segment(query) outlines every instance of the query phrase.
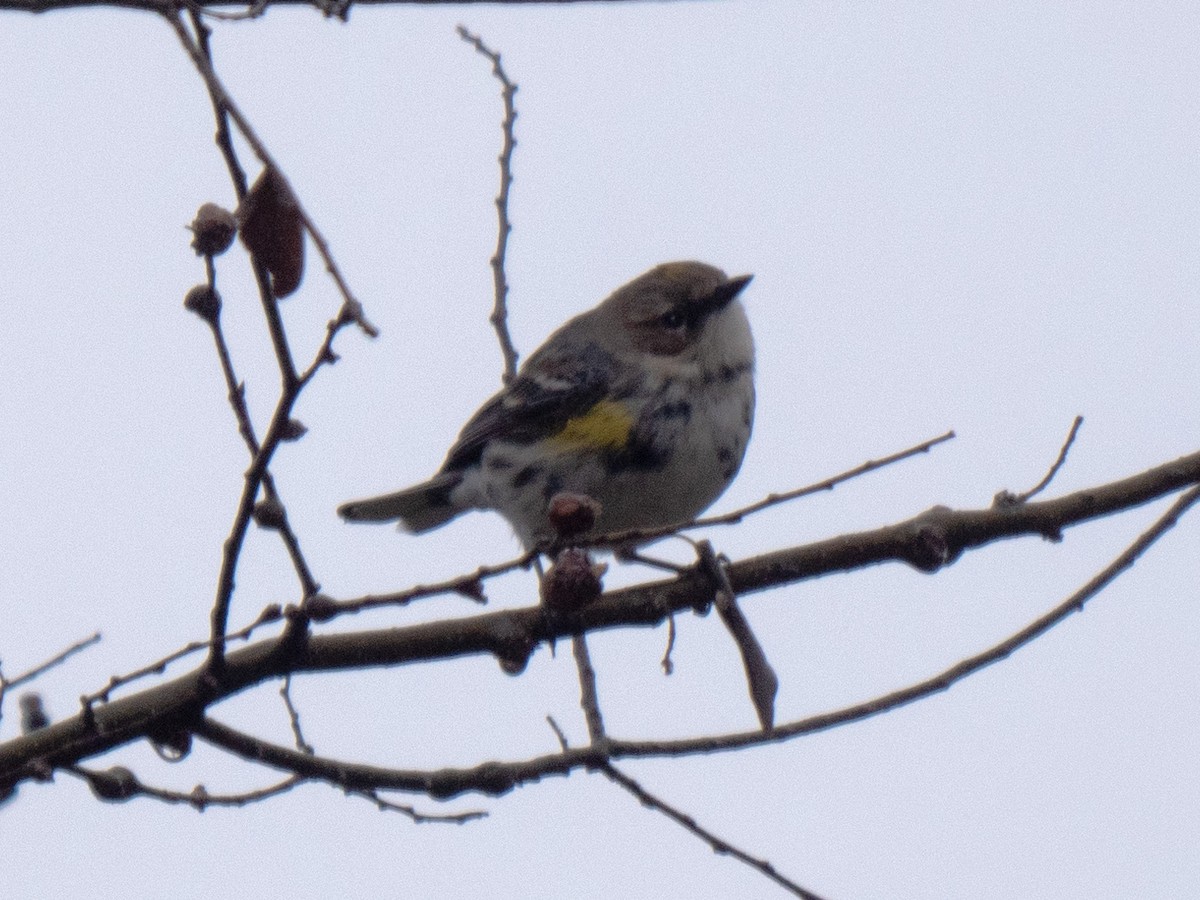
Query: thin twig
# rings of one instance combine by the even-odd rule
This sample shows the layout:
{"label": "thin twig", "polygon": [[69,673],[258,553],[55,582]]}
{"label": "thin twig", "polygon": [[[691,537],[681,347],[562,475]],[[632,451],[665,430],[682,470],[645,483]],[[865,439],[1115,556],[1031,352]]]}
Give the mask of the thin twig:
{"label": "thin twig", "polygon": [[[533,555],[528,553],[502,564],[480,567],[472,574],[387,594],[371,595],[344,601],[329,601],[324,609],[328,618],[389,606],[404,606],[415,601],[453,593],[466,597],[481,605],[487,602],[479,582],[485,579],[528,567]],[[108,701],[114,689],[148,676],[163,673],[168,665],[196,652],[212,649],[212,638],[192,642],[156,661],[127,674],[112,677],[103,689],[80,699],[85,705]],[[246,639],[262,625],[278,621],[281,617],[281,609],[277,604],[265,608],[259,618],[244,628],[226,635],[227,642]]]}
{"label": "thin twig", "polygon": [[293,775],[273,785],[247,792],[235,794],[211,794],[201,784],[188,793],[146,785],[129,770],[119,766],[108,770],[96,770],[78,766],[72,766],[63,769],[87,782],[98,796],[108,800],[125,801],[139,796],[158,800],[170,804],[186,804],[201,812],[210,806],[225,807],[242,807],[278,796],[289,791],[308,780],[300,776]]}
{"label": "thin twig", "polygon": [[[202,784],[187,792],[175,791],[145,784],[128,768],[117,766],[103,771],[77,766],[68,766],[63,770],[87,782],[97,796],[104,800],[123,802],[139,797],[153,799],[170,804],[186,804],[201,812],[210,807],[242,807],[276,797],[312,780],[301,775],[292,775],[273,785],[239,794],[212,794]],[[481,811],[435,815],[420,813],[412,806],[394,803],[380,796],[378,791],[371,789],[348,789],[347,794],[371,801],[379,810],[401,813],[417,824],[431,823],[462,824],[487,816]]]}
{"label": "thin twig", "polygon": [[770,729],[686,739],[658,741],[630,741],[607,737],[601,747],[589,746],[516,762],[486,762],[472,769],[396,770],[312,757],[235,731],[206,717],[194,730],[198,736],[248,759],[310,777],[353,788],[384,788],[422,792],[443,799],[470,791],[499,794],[552,775],[564,775],[578,768],[600,769],[611,760],[625,758],[677,757],[728,751],[780,742],[873,717],[942,691],[983,668],[1007,657],[1082,607],[1126,569],[1177,522],[1179,517],[1200,498],[1200,487],[1194,487],[1182,494],[1161,518],[1103,570],[1054,609],[1006,639],[922,682],[859,704],[774,727]]}
{"label": "thin twig", "polygon": [[[269,464],[283,436],[291,431],[291,411],[299,395],[319,367],[334,360],[331,344],[339,329],[352,322],[371,335],[378,333],[364,316],[361,305],[352,295],[318,230],[288,186],[296,207],[296,212],[326,262],[326,266],[342,294],[343,302],[337,318],[331,323],[313,364],[301,375],[297,373],[278,306],[273,297],[265,268],[256,261],[254,266],[261,300],[282,380],[280,396],[267,430],[247,472],[231,531],[226,541],[211,616],[211,645],[208,664],[209,675],[219,680],[224,670],[225,634],[234,587],[234,578],[260,488],[267,490],[267,499],[277,499],[269,473]],[[193,14],[198,38],[192,39],[176,7],[163,12],[205,83],[218,119],[218,131],[226,118],[232,120],[262,163],[287,186],[286,178],[222,84],[213,67],[206,26]],[[318,588],[303,560],[295,534],[285,527],[279,530],[300,575],[306,598],[315,594]],[[244,192],[244,180],[230,141],[218,139],[237,190]],[[253,430],[247,428],[248,416],[242,428],[253,446]],[[237,396],[241,391],[233,379],[231,393]],[[279,521],[286,524],[286,511]],[[232,369],[226,370],[228,380]]]}
{"label": "thin twig", "polygon": [[462,813],[436,814],[422,813],[418,811],[412,805],[401,804],[385,799],[376,791],[348,791],[353,796],[358,796],[371,801],[380,811],[395,812],[406,817],[416,824],[436,823],[441,824],[464,824],[487,817],[488,813],[480,810],[467,811]]}
{"label": "thin twig", "polygon": [[581,634],[577,634],[572,637],[572,646],[580,684],[581,696],[580,701],[585,717],[592,745],[602,744],[606,738],[605,729],[598,699],[595,672],[590,659],[585,636]]}
{"label": "thin twig", "polygon": [[1086,603],[1098,594],[1143,555],[1151,546],[1177,523],[1182,514],[1200,499],[1200,487],[1193,487],[1181,495],[1159,519],[1136,539],[1107,566],[1058,605],[1009,637],[980,653],[965,659],[932,677],[902,689],[863,703],[778,726],[766,733],[747,732],[720,738],[661,742],[635,742],[611,741],[612,757],[675,755],[679,753],[707,753],[789,739],[872,717],[942,691],[980,670],[1004,659],[1052,628],[1073,613],[1081,611]]}
{"label": "thin twig", "polygon": [[[246,178],[229,136],[228,120],[232,117],[259,159],[269,168],[274,169],[286,184],[286,178],[270,158],[265,147],[249,126],[216,74],[208,38],[210,31],[193,9],[189,15],[197,28],[197,39],[193,40],[175,9],[167,17],[206,85],[217,122],[217,143],[225,160],[239,200],[246,196]],[[285,390],[289,389],[297,378],[295,365],[280,312],[266,267],[252,255],[252,266],[259,289],[260,299]]]}
{"label": "thin twig", "polygon": [[609,763],[597,767],[601,773],[635,797],[640,803],[665,815],[708,844],[715,853],[730,856],[758,871],[794,895],[809,900],[821,900],[820,896],[802,887],[778,872],[769,861],[753,857],[699,825],[694,818],[686,814],[645,790],[637,781],[626,775]]}
{"label": "thin twig", "polygon": [[[216,123],[215,141],[226,163],[236,195],[239,201],[245,197],[248,190],[248,180],[233,146],[226,107],[219,101],[217,95],[209,91],[210,100],[212,104]],[[204,22],[199,10],[194,7],[189,7],[189,17],[196,35],[198,48],[211,67],[212,57],[210,42],[211,30]],[[211,271],[212,262],[209,256],[208,260]],[[210,283],[215,281],[210,272]],[[219,14],[207,13],[219,18]]]}
{"label": "thin twig", "polygon": [[503,384],[509,384],[516,376],[518,356],[507,326],[507,295],[509,290],[505,266],[507,243],[512,228],[508,213],[509,192],[513,180],[511,163],[515,145],[514,126],[517,115],[514,99],[518,86],[509,79],[502,65],[500,54],[487,47],[479,36],[472,34],[464,25],[459,25],[456,33],[492,63],[492,73],[501,84],[504,109],[502,150],[498,160],[500,167],[500,188],[495,200],[498,222],[497,247],[489,262],[493,270],[494,292],[494,307],[489,320],[495,329],[504,361]]}
{"label": "thin twig", "polygon": [[665,675],[669,676],[673,673],[674,667],[672,659],[673,650],[676,640],[676,627],[675,616],[672,614],[667,617],[668,628],[667,641],[663,656],[661,660],[661,665]]}
{"label": "thin twig", "polygon": [[[112,676],[104,688],[92,694],[81,697],[81,704],[86,707],[98,703],[105,703],[109,701],[111,693],[116,689],[132,682],[151,675],[162,674],[171,663],[200,651],[211,649],[212,641],[208,640],[192,642],[156,661],[125,675]],[[263,625],[280,620],[281,612],[278,606],[268,606],[254,622],[238,631],[226,634],[226,640],[231,641],[248,639],[254,631]]]}
{"label": "thin twig", "polygon": [[[243,488],[230,534],[225,541],[215,597],[210,616],[211,642],[208,667],[213,677],[219,677],[224,670],[225,637],[236,572],[255,502],[278,440],[282,418],[286,418],[295,397],[297,374],[279,309],[274,299],[265,267],[256,259],[253,266],[259,288],[261,303],[284,386],[265,442],[256,452],[251,466],[244,476]],[[201,21],[196,41],[188,32],[176,7],[164,14],[206,85],[220,126],[223,117],[232,118],[260,160],[282,174],[218,78],[212,64],[210,47],[206,39],[207,28]],[[244,190],[244,173],[240,184],[238,176],[241,172],[231,143],[226,142],[222,147],[236,189]]]}
{"label": "thin twig", "polygon": [[781,493],[774,493],[761,500],[726,514],[698,519],[690,524],[688,528],[739,523],[746,517],[772,506],[813,494],[831,490],[838,485],[870,472],[930,451],[934,447],[955,438],[955,432],[951,430],[937,437],[928,440],[909,448],[875,460],[869,460],[853,468],[813,484]]}
{"label": "thin twig", "polygon": [[49,670],[58,666],[74,655],[99,642],[102,636],[98,631],[89,636],[76,642],[49,659],[11,679],[0,676],[0,691],[18,687],[37,678]]}
{"label": "thin twig", "polygon": [[546,718],[548,724],[554,733],[558,741],[561,750],[565,752],[569,750],[569,744],[566,735],[555,719],[551,715],[547,715]]}
{"label": "thin twig", "polygon": [[1051,482],[1065,462],[1071,447],[1083,422],[1083,416],[1076,416],[1074,421],[1055,461],[1041,481],[1031,489],[1019,495],[1014,495],[1007,491],[1001,491],[994,499],[994,506],[1004,506],[1024,503],[1044,490]]}
{"label": "thin twig", "polygon": [[952,430],[907,449],[876,460],[869,460],[851,469],[809,485],[780,493],[772,493],[761,500],[728,513],[696,519],[692,521],[659,529],[634,529],[598,536],[593,539],[573,541],[579,546],[617,546],[630,543],[638,543],[688,530],[710,526],[739,524],[744,518],[775,505],[832,489],[841,484],[870,472],[930,451],[933,447],[950,440],[956,436]]}
{"label": "thin twig", "polygon": [[[213,98],[214,104],[225,110],[258,159],[286,182],[286,176],[221,82],[208,58],[188,33],[175,6],[163,11],[164,16],[172,26]],[[305,229],[313,241],[345,303],[360,313],[355,323],[369,336],[376,337],[379,331],[361,314],[361,306],[355,298],[334,259],[327,242],[293,191],[298,215]]]}
{"label": "thin twig", "polygon": [[706,574],[713,586],[714,604],[723,623],[733,638],[742,659],[751,700],[763,729],[768,731],[774,723],[774,702],[778,689],[778,679],[748,621],[738,606],[723,560],[718,558],[708,540],[696,543],[700,570]]}
{"label": "thin twig", "polygon": [[305,740],[301,726],[299,713],[292,700],[290,692],[291,682],[291,675],[289,672],[284,678],[280,689],[280,693],[285,705],[296,748],[302,752],[315,755],[315,748]]}
{"label": "thin twig", "polygon": [[4,697],[8,691],[34,680],[46,672],[58,666],[74,655],[100,641],[101,637],[100,632],[95,632],[90,636],[73,644],[49,659],[11,679],[6,678],[0,670],[0,718],[2,718]]}
{"label": "thin twig", "polygon": [[[208,322],[214,338],[227,390],[227,398],[234,412],[240,432],[252,458],[256,458],[261,451],[245,399],[245,384],[237,379],[228,347],[219,318],[215,317]],[[308,597],[317,593],[320,589],[300,548],[299,541],[286,516],[286,509],[280,502],[280,507],[285,510],[276,528],[288,552],[302,589],[302,596]],[[262,472],[262,484],[267,497],[280,499],[274,479],[268,469]],[[209,283],[215,290],[215,284]]]}
{"label": "thin twig", "polygon": [[[48,766],[62,766],[88,758],[197,717],[202,706],[283,674],[406,665],[477,655],[506,660],[518,646],[526,656],[535,646],[582,631],[657,625],[670,615],[710,601],[702,575],[688,571],[678,578],[612,590],[568,618],[547,616],[539,605],[403,627],[309,636],[297,654],[284,637],[263,640],[229,655],[227,677],[215,683],[205,667],[55,723],[0,745],[0,795],[24,780],[44,777]],[[1174,506],[1156,528],[1164,532],[1196,497],[1194,486],[1200,483],[1200,451],[1119,480],[1048,500],[1037,500],[1008,509],[951,510],[939,506],[904,522],[772,552],[729,564],[727,573],[738,596],[839,572],[846,572],[889,561],[912,561],[914,539],[923,542],[927,531],[937,532],[950,560],[969,550],[1023,535],[1045,536],[1186,491],[1182,504]],[[476,769],[398,772],[339,762],[327,765],[287,748],[278,748],[218,729],[207,735],[202,720],[194,732],[254,760],[353,787],[386,787],[446,797],[468,790],[501,793],[527,781],[557,775],[609,758],[715,752],[776,741],[872,715],[941,689],[963,675],[956,669],[887,698],[773,729],[671,743],[618,741],[610,737],[602,755],[593,747],[512,763],[489,762]],[[981,663],[991,663],[1014,649],[1004,643]],[[1137,551],[1152,543],[1156,534],[1147,534]],[[1081,603],[1088,595],[1083,591],[1071,604]]]}
{"label": "thin twig", "polygon": [[416,600],[452,593],[464,596],[480,604],[487,603],[481,584],[483,580],[520,569],[527,569],[537,559],[537,554],[531,551],[501,564],[481,566],[470,574],[428,584],[420,585],[394,592],[368,595],[331,604],[330,609],[332,615],[352,614],[371,609],[389,606],[404,606]]}

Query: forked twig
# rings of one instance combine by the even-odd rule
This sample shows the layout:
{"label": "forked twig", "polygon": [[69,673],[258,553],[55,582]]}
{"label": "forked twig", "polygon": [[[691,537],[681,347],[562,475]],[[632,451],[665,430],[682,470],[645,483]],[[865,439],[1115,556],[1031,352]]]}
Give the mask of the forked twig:
{"label": "forked twig", "polygon": [[605,743],[512,762],[488,761],[470,769],[398,770],[314,757],[243,734],[206,717],[195,727],[195,735],[245,758],[310,778],[319,778],[350,789],[383,788],[424,793],[443,800],[470,791],[497,795],[552,775],[564,775],[578,768],[597,769],[615,759],[683,756],[721,752],[785,741],[879,715],[946,689],[983,668],[1004,659],[1076,611],[1124,571],[1177,522],[1180,516],[1200,499],[1200,487],[1189,488],[1169,509],[1105,568],[1057,606],[1010,637],[928,679],[868,701],[763,730],[662,741],[632,741],[606,736]]}
{"label": "forked twig", "polygon": [[[229,537],[226,541],[210,621],[211,644],[208,665],[209,675],[219,679],[224,669],[226,632],[237,567],[261,487],[266,491],[266,508],[271,510],[270,522],[264,517],[259,524],[279,530],[301,580],[305,598],[316,595],[318,588],[301,554],[297,538],[287,525],[286,510],[279,501],[268,469],[279,443],[296,430],[290,414],[302,390],[320,367],[335,360],[331,345],[335,336],[344,326],[354,323],[372,337],[378,332],[364,316],[361,304],[353,297],[321,234],[287,184],[285,176],[219,79],[212,64],[208,29],[194,9],[190,12],[196,33],[194,40],[184,23],[178,7],[162,11],[206,85],[218,121],[218,139],[238,195],[245,196],[245,178],[229,137],[228,120],[232,120],[263,165],[278,181],[303,229],[310,235],[343,297],[342,307],[332,322],[313,362],[304,372],[298,374],[266,267],[257,257],[253,260],[263,308],[282,379],[281,393],[261,443],[257,442],[246,411],[238,406],[244,402],[226,353],[222,354],[222,365],[241,430],[253,455],[252,463],[244,476],[244,485]],[[210,284],[215,282],[215,270],[210,260],[206,261]],[[213,316],[214,332],[221,339]]]}
{"label": "forked twig", "polygon": [[[284,173],[223,85],[201,47],[187,31],[176,7],[163,12],[203,80],[216,105],[228,114],[258,159],[286,181]],[[372,337],[378,336],[378,330],[363,316],[361,305],[354,297],[332,254],[328,243],[298,199],[296,198],[297,213],[306,231],[313,241],[346,305],[357,313],[355,321],[362,331]]]}

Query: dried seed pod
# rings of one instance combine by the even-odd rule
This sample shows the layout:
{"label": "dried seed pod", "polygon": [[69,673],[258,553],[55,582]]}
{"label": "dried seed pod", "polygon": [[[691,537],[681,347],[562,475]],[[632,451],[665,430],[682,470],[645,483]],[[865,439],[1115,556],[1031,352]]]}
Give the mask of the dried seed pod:
{"label": "dried seed pod", "polygon": [[199,209],[189,228],[193,233],[192,248],[201,256],[216,256],[222,254],[230,247],[237,232],[237,221],[234,214],[214,203],[205,203]]}
{"label": "dried seed pod", "polygon": [[607,570],[606,564],[593,562],[585,549],[571,548],[560,552],[541,581],[541,595],[543,604],[548,608],[561,612],[569,612],[579,610],[598,599],[603,592],[602,577]]}
{"label": "dried seed pod", "polygon": [[211,324],[215,324],[219,317],[221,306],[221,300],[217,292],[207,285],[197,285],[188,291],[183,304],[185,308]]}

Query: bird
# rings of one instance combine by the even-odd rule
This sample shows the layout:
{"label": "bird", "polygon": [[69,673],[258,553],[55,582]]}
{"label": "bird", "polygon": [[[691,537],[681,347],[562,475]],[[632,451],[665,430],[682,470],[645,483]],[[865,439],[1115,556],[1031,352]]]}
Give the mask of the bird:
{"label": "bird", "polygon": [[435,530],[468,510],[494,510],[506,519],[527,551],[553,545],[560,533],[548,510],[560,494],[590,499],[595,514],[582,538],[603,545],[605,536],[631,531],[659,530],[692,521],[724,492],[740,468],[753,427],[755,349],[748,318],[740,298],[753,275],[727,276],[721,269],[695,260],[660,264],[614,291],[595,307],[565,322],[530,356],[511,381],[479,408],[463,427],[440,469],[427,481],[398,491],[343,504],[337,512],[349,522],[397,522],[410,534]]}

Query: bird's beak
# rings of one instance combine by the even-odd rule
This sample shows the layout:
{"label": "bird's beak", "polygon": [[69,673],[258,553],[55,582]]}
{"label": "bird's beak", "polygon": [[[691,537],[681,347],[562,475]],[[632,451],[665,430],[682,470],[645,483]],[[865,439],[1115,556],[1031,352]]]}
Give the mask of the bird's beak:
{"label": "bird's beak", "polygon": [[753,278],[753,275],[748,274],[730,278],[713,292],[709,301],[709,308],[714,312],[721,310],[734,300]]}

